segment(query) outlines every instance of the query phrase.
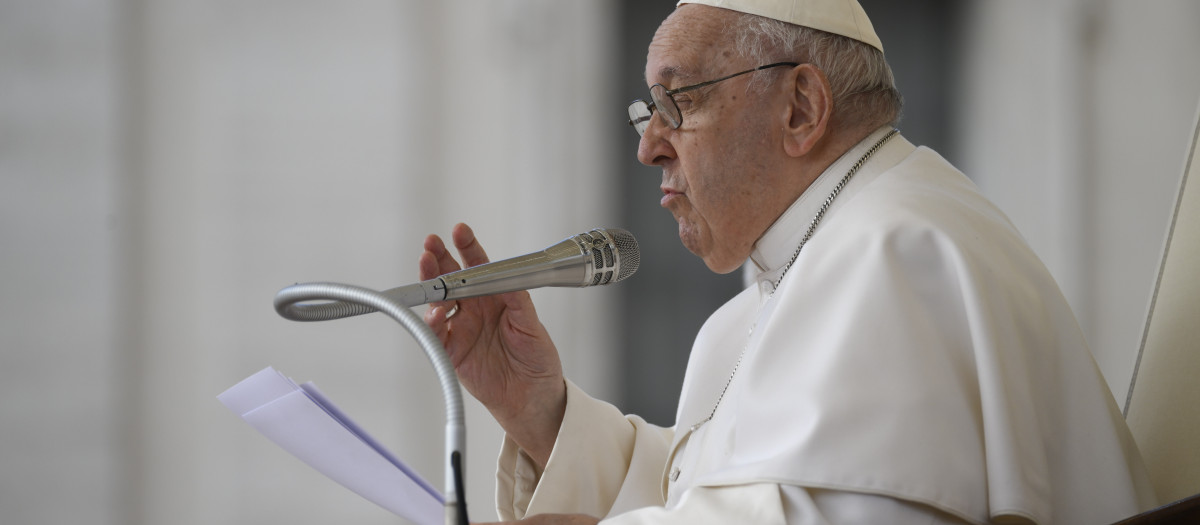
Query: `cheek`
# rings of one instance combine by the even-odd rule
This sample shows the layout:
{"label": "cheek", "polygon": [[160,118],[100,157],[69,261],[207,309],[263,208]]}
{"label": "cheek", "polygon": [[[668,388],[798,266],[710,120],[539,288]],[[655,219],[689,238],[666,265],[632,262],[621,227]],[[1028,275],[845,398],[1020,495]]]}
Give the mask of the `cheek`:
{"label": "cheek", "polygon": [[746,190],[736,182],[741,177],[737,165],[728,162],[727,151],[711,150],[699,156],[698,161],[704,163],[691,172],[693,176],[690,182],[689,198],[691,205],[693,218],[704,223],[712,236],[723,238],[730,223],[735,222],[742,206],[745,202]]}
{"label": "cheek", "polygon": [[766,168],[760,156],[754,153],[761,150],[757,141],[747,140],[743,134],[732,140],[716,143],[698,154],[697,159],[701,164],[697,167],[693,190],[712,208],[735,212],[740,210],[730,208],[753,205],[753,199],[758,196],[763,183],[763,173]]}
{"label": "cheek", "polygon": [[[703,218],[715,235],[732,234],[747,217],[755,215],[755,208],[762,199],[768,169],[766,161],[771,143],[763,126],[750,124],[751,116],[746,110],[722,119],[694,119],[699,127],[681,143],[680,158],[685,163],[688,176],[688,193],[693,205],[693,213]],[[728,109],[722,105],[713,110]],[[715,110],[712,114],[722,114]]]}

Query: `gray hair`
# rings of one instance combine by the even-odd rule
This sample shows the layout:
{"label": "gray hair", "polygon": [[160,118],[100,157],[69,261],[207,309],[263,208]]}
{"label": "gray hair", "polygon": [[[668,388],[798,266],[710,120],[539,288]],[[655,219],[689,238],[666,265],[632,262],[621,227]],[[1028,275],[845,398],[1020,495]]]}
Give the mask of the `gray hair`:
{"label": "gray hair", "polygon": [[[834,102],[834,116],[851,125],[899,123],[903,103],[889,66],[882,52],[874,47],[847,37],[755,15],[741,14],[727,28],[733,36],[736,48],[742,55],[758,65],[787,60],[811,63],[825,74],[831,86]],[[764,83],[756,89],[765,89]]]}

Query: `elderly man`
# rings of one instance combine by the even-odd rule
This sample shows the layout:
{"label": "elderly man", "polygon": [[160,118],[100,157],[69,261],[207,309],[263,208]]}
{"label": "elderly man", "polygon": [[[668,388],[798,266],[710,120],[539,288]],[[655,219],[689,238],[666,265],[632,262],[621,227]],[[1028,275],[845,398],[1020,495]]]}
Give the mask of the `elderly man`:
{"label": "elderly man", "polygon": [[[662,205],[674,215],[682,243],[717,273],[751,264],[757,281],[714,313],[695,338],[674,428],[660,428],[589,397],[564,378],[556,351],[525,292],[439,304],[425,318],[442,339],[466,388],[486,405],[507,433],[498,470],[500,516],[535,523],[815,523],[1106,523],[1134,514],[1155,502],[1134,445],[1057,285],[1005,217],[961,174],[931,150],[913,146],[893,129],[901,105],[879,42],[863,10],[852,0],[706,0],[681,4],[660,26],[649,49],[646,71],[651,97],[630,105],[631,123],[641,136],[638,159],[662,168]],[[439,237],[429,236],[419,263],[423,280],[460,267]],[[459,224],[451,236],[465,266],[488,261],[470,229]]]}

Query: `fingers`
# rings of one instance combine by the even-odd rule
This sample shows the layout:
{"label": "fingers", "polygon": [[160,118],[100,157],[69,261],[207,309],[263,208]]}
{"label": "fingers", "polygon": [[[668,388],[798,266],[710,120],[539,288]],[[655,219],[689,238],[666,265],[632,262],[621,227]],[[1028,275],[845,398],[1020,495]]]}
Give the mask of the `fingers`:
{"label": "fingers", "polygon": [[424,250],[419,259],[419,278],[423,280],[430,279],[442,274],[460,270],[460,266],[446,248],[441,238],[436,235],[428,235],[424,242]]}
{"label": "fingers", "polygon": [[450,360],[452,365],[457,369],[462,359],[462,357],[455,354],[457,345],[452,342],[450,336],[451,317],[455,314],[458,307],[456,302],[452,302],[452,306],[447,306],[447,303],[438,303],[427,310],[423,317],[424,321],[431,329],[437,338],[442,342],[443,348]]}
{"label": "fingers", "polygon": [[[458,223],[452,230],[451,237],[463,261],[463,266],[450,254],[441,238],[435,234],[426,237],[423,245],[425,250],[420,256],[418,262],[420,280],[426,280],[467,267],[474,266],[488,262],[487,256],[470,227],[463,223]],[[426,322],[445,343],[448,332],[449,321],[459,310],[459,301],[431,302],[431,309],[427,311],[424,317]]]}
{"label": "fingers", "polygon": [[451,237],[466,267],[470,267],[489,262],[487,255],[477,240],[472,229],[464,223],[459,223],[453,228]]}
{"label": "fingers", "polygon": [[[444,274],[460,270],[462,268],[446,248],[444,242],[436,235],[430,235],[425,238],[424,246],[425,250],[418,259],[419,275],[420,280],[428,280]],[[458,312],[458,301],[433,302],[432,307],[441,307],[443,316],[440,322],[445,323]],[[456,228],[464,228],[473,243],[473,234],[465,224],[460,224]],[[434,324],[427,319],[427,324]]]}
{"label": "fingers", "polygon": [[445,344],[447,340],[448,332],[448,328],[447,307],[439,305],[431,308],[425,313],[423,317],[426,324],[429,325],[437,337]]}
{"label": "fingers", "polygon": [[419,260],[419,278],[423,280],[432,278],[447,273],[489,262],[488,256],[476,238],[472,229],[464,223],[458,223],[452,230],[451,238],[463,261],[461,266],[449,252],[441,238],[436,235],[428,235],[424,242],[424,251]]}
{"label": "fingers", "polygon": [[[451,233],[451,238],[463,261],[464,267],[471,267],[490,262],[489,258],[482,246],[478,241],[472,229],[466,223],[459,223],[454,226]],[[504,303],[510,307],[515,307],[519,310],[526,304],[533,306],[528,292],[520,291],[492,296],[496,300]]]}

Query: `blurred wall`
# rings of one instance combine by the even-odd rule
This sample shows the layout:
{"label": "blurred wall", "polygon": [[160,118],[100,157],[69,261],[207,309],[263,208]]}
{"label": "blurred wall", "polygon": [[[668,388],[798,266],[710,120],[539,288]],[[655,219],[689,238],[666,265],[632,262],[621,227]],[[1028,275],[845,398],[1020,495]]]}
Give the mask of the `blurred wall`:
{"label": "blurred wall", "polygon": [[7,523],[68,523],[93,518],[100,523],[118,523],[124,464],[117,452],[123,411],[118,411],[123,358],[116,342],[120,330],[115,299],[121,289],[116,278],[120,231],[115,217],[122,173],[121,139],[113,130],[120,126],[117,14],[115,2],[6,2],[0,3],[0,521]]}
{"label": "blurred wall", "polygon": [[952,101],[959,107],[955,129],[961,145],[961,167],[1006,212],[1048,266],[1072,306],[1101,369],[1120,405],[1124,403],[1148,310],[1150,295],[1159,267],[1168,222],[1179,186],[1192,123],[1200,97],[1200,72],[1195,57],[1200,48],[1200,3],[1188,0],[1147,0],[1139,3],[1116,0],[993,1],[969,1],[963,27],[961,88]]}
{"label": "blurred wall", "polygon": [[[602,104],[580,103],[608,96],[609,9],[603,2],[501,1],[493,2],[95,1],[0,2],[0,186],[3,283],[0,324],[0,523],[395,523],[395,518],[322,477],[274,446],[216,401],[216,394],[269,364],[301,381],[313,380],[366,428],[441,487],[443,432],[441,399],[431,367],[400,327],[380,316],[313,324],[285,322],[270,307],[275,291],[293,282],[327,280],[383,288],[414,281],[422,236],[472,222],[494,258],[519,255],[596,226],[613,224],[606,137],[581,124],[610,114]],[[592,335],[596,325],[611,328],[611,292],[599,289],[580,302],[572,291],[535,292],[572,378],[600,396],[610,393],[608,346]],[[493,519],[493,468],[501,433],[477,403],[468,403],[468,498],[474,520]]]}

